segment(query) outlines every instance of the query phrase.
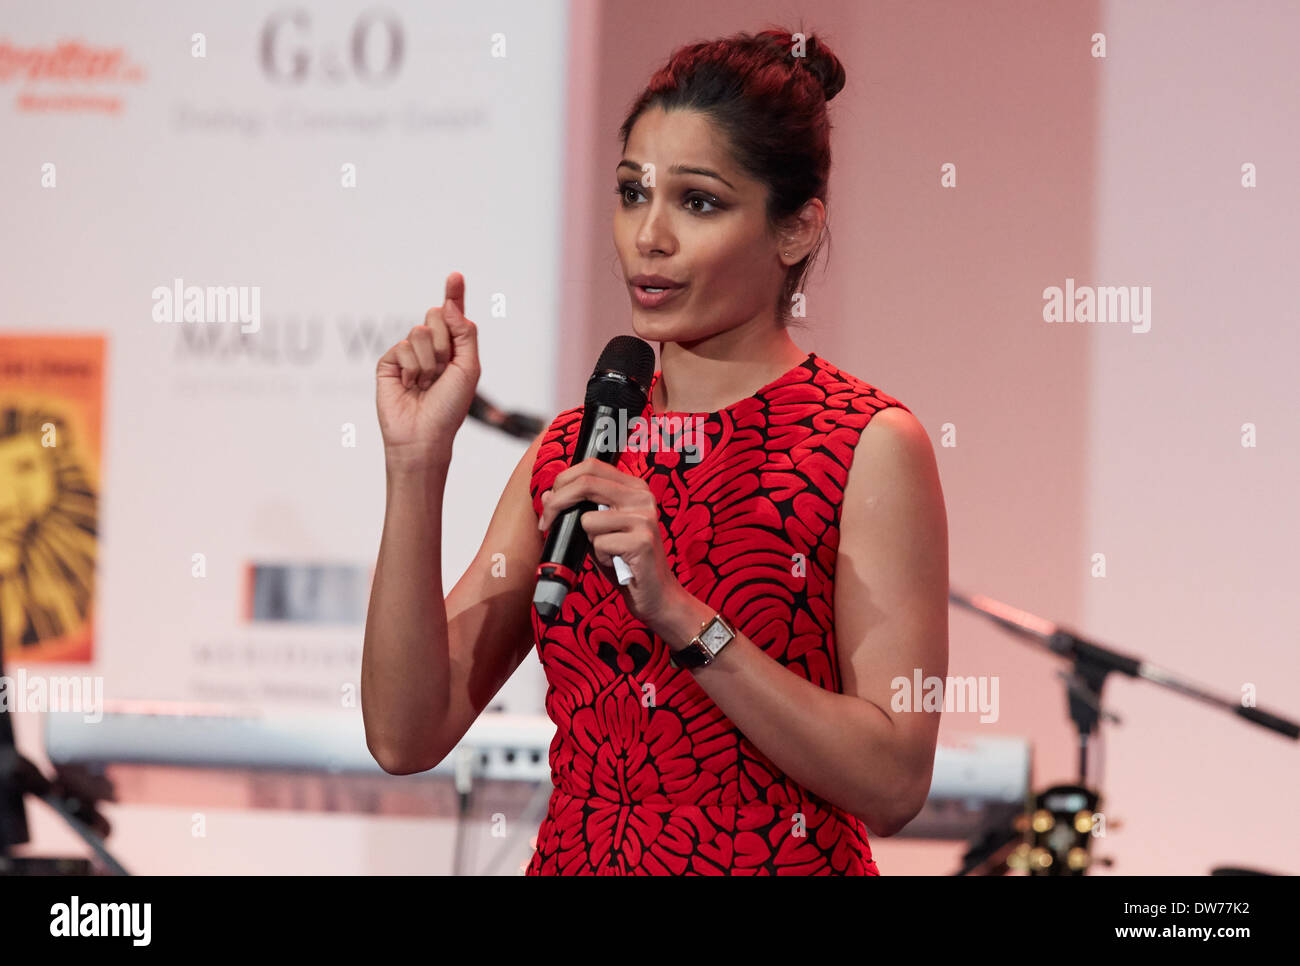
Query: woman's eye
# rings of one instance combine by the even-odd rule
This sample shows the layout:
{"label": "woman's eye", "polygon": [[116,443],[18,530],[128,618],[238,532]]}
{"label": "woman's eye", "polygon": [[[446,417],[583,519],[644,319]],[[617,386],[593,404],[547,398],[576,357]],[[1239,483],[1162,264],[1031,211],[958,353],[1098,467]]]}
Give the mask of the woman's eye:
{"label": "woman's eye", "polygon": [[[690,194],[684,202],[689,206],[698,201],[711,207],[704,209],[693,207],[689,209],[696,214],[710,214],[717,210],[721,210],[719,203],[706,195],[697,192]],[[628,199],[628,193],[632,191],[636,196],[642,194],[640,186],[634,182],[624,182],[615,187],[615,192],[619,197],[624,207],[628,207],[631,203]]]}

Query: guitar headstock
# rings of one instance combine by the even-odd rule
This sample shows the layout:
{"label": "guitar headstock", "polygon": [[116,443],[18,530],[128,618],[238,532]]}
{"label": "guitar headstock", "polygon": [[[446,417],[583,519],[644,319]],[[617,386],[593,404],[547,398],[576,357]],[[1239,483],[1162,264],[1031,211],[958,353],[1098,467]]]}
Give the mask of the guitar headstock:
{"label": "guitar headstock", "polygon": [[1048,788],[1035,797],[1032,811],[1017,818],[1017,825],[1025,835],[1025,840],[1008,859],[1009,868],[1039,876],[1084,875],[1092,863],[1090,849],[1100,796],[1087,788],[1071,785],[1061,785]]}

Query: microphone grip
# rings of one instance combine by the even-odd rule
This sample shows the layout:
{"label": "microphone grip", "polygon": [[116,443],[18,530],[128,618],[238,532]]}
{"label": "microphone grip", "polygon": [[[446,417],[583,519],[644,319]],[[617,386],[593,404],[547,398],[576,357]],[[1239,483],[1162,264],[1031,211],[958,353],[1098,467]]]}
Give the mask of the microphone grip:
{"label": "microphone grip", "polygon": [[[547,538],[537,572],[537,581],[533,602],[538,614],[548,622],[558,614],[565,597],[574,586],[590,548],[589,537],[579,522],[582,513],[597,509],[597,503],[585,500],[558,515]],[[619,418],[620,410],[601,402],[587,404],[575,444],[571,465],[576,465],[590,457],[616,466],[622,453],[619,445],[609,446],[608,433],[621,425],[625,427],[628,416],[624,410],[622,422]],[[623,561],[621,569],[616,568],[621,585],[632,579],[632,574]]]}
{"label": "microphone grip", "polygon": [[597,508],[595,503],[585,500],[560,513],[553,522],[545,544],[542,557],[537,570],[537,581],[533,602],[540,616],[548,622],[557,615],[567,593],[575,586],[586,556],[590,549],[589,537],[581,525],[580,518],[583,513]]}

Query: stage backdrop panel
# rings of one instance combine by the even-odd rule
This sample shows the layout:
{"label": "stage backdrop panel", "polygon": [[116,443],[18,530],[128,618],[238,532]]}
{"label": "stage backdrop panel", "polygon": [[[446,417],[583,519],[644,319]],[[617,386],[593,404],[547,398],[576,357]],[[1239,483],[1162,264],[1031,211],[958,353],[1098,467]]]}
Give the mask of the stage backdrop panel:
{"label": "stage backdrop panel", "polygon": [[[385,482],[373,376],[378,357],[441,301],[449,272],[465,274],[467,315],[479,324],[483,395],[506,408],[553,416],[563,174],[566,13],[564,3],[403,3],[383,5],[75,3],[11,6],[0,39],[1,186],[0,256],[7,276],[0,330],[9,336],[74,334],[103,339],[102,465],[95,481],[97,571],[92,654],[75,672],[103,674],[105,697],[227,701],[267,709],[344,707],[358,686],[365,606],[383,519]],[[499,494],[527,444],[470,422],[457,437],[442,551],[448,591],[477,551]],[[545,681],[534,659],[506,689],[511,710],[541,713]]]}

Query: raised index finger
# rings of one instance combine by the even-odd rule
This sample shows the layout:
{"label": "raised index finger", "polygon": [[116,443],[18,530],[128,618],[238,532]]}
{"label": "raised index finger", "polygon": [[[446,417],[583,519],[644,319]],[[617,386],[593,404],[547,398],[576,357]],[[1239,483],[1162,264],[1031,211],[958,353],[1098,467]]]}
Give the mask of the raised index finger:
{"label": "raised index finger", "polygon": [[444,305],[448,302],[453,303],[462,316],[464,316],[464,298],[465,284],[463,275],[458,272],[453,272],[447,277],[445,286]]}

